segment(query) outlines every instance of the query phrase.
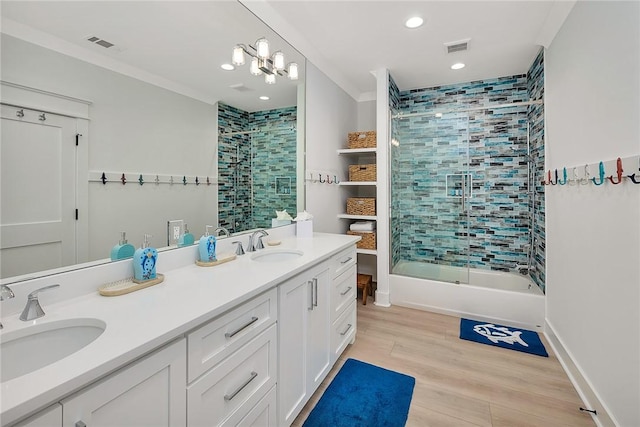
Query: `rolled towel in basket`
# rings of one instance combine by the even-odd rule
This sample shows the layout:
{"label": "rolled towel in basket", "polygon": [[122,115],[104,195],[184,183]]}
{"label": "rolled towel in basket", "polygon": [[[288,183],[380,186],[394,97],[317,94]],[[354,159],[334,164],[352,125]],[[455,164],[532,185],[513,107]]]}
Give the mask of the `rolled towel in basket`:
{"label": "rolled towel in basket", "polygon": [[356,222],[350,225],[350,231],[361,231],[359,232],[374,231],[375,229],[375,222],[371,221],[363,221],[359,222]]}

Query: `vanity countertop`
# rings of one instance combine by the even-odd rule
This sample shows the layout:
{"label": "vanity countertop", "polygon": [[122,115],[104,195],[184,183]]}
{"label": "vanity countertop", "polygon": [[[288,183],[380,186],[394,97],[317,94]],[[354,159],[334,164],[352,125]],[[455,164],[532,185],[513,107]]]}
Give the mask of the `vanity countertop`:
{"label": "vanity countertop", "polygon": [[238,257],[233,261],[213,267],[199,267],[194,264],[167,271],[158,271],[164,275],[163,283],[121,296],[104,297],[95,292],[43,307],[46,313],[45,317],[29,322],[20,321],[17,314],[2,319],[4,327],[0,335],[36,324],[66,319],[96,318],[106,323],[106,329],[98,339],[79,351],[51,365],[1,384],[0,417],[3,426],[9,424],[68,395],[76,390],[172,340],[183,336],[192,329],[307,269],[313,265],[354,244],[360,238],[346,235],[315,233],[313,238],[285,237],[279,246],[262,250],[296,249],[305,253],[298,258],[285,262],[258,262],[251,259],[252,252]]}

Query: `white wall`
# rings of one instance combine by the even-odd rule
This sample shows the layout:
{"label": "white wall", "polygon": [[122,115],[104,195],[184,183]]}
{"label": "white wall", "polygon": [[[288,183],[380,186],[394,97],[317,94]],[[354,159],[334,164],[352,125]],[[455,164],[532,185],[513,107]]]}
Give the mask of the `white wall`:
{"label": "white wall", "polygon": [[[619,185],[547,186],[547,322],[616,424],[625,427],[640,426],[640,187],[628,181]],[[547,168],[575,166],[640,154],[640,149],[640,64],[640,2],[577,2],[546,54],[545,67]],[[625,172],[638,174],[637,165],[625,165]]]}
{"label": "white wall", "polygon": [[108,257],[111,248],[118,240],[120,231],[126,231],[130,242],[137,246],[142,242],[142,234],[153,234],[152,244],[159,247],[166,245],[166,221],[170,219],[184,219],[195,236],[201,234],[205,224],[217,224],[217,186],[154,186],[149,182],[141,186],[136,182],[139,174],[173,174],[178,179],[185,175],[204,177],[209,176],[212,181],[217,181],[217,107],[204,103],[3,34],[2,39],[2,80],[91,101],[89,131],[89,171],[128,173],[128,185],[89,183],[89,213],[80,211],[80,215],[89,215],[89,260]]}
{"label": "white wall", "polygon": [[[352,98],[312,64],[307,61],[306,83],[306,171],[308,180],[310,173],[337,174],[341,179],[346,180],[348,160],[338,156],[336,150],[347,147],[348,132],[357,131],[357,121],[358,117],[357,102]],[[306,210],[314,215],[314,231],[319,232],[344,233],[346,231],[347,221],[337,219],[337,215],[345,211],[347,193],[344,188],[337,185],[314,183],[306,181]]]}

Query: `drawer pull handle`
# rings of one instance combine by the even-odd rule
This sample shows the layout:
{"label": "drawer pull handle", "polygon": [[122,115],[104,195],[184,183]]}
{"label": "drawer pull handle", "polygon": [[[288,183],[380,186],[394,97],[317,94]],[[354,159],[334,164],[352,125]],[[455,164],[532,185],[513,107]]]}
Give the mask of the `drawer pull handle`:
{"label": "drawer pull handle", "polygon": [[312,311],[314,306],[313,301],[314,303],[314,294],[313,281],[308,281],[307,283],[309,284],[310,288],[310,304],[308,308],[308,310]]}
{"label": "drawer pull handle", "polygon": [[317,278],[313,278],[314,294],[313,306],[316,307],[318,306],[318,280]]}
{"label": "drawer pull handle", "polygon": [[353,259],[352,257],[348,257],[348,258],[342,261],[341,260],[341,264],[345,264],[352,260]]}
{"label": "drawer pull handle", "polygon": [[346,335],[351,328],[352,326],[352,324],[348,324],[348,325],[344,332],[341,332],[340,335],[342,336]]}
{"label": "drawer pull handle", "polygon": [[341,296],[345,296],[348,292],[349,293],[352,288],[352,286],[349,286],[345,291],[340,294]]}
{"label": "drawer pull handle", "polygon": [[86,427],[86,425],[82,420],[75,422],[75,427]]}
{"label": "drawer pull handle", "polygon": [[234,331],[225,333],[225,337],[228,339],[233,337],[257,321],[258,321],[258,317],[252,317],[251,320]]}
{"label": "drawer pull handle", "polygon": [[247,380],[241,385],[233,392],[229,395],[224,394],[224,400],[226,401],[230,401],[248,385],[259,375],[254,371],[252,371],[249,379]]}

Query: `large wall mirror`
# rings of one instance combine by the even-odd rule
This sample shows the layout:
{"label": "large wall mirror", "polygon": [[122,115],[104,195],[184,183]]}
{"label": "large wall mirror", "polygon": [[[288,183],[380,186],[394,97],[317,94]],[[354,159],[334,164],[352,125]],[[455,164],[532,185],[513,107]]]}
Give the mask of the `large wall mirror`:
{"label": "large wall mirror", "polygon": [[[123,230],[129,242],[138,247],[147,233],[154,247],[173,248],[170,221],[183,221],[197,240],[209,225],[226,227],[232,234],[271,226],[276,211],[285,209],[293,215],[304,207],[304,57],[237,1],[138,1],[116,2],[90,1],[3,1],[1,44],[2,112],[1,241],[0,272],[3,284],[36,276],[60,267],[74,268],[107,261]],[[251,67],[256,40],[266,38],[271,52],[283,52],[285,69],[274,73],[270,62],[262,63],[262,71]],[[231,63],[235,45],[244,45],[245,63],[227,71],[221,65]],[[286,66],[297,63],[297,80]],[[266,74],[273,74],[276,82],[267,82]]]}

